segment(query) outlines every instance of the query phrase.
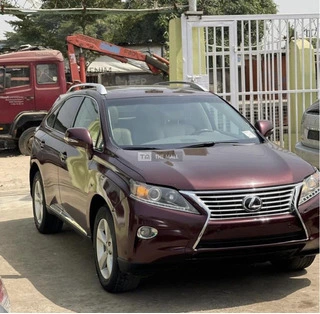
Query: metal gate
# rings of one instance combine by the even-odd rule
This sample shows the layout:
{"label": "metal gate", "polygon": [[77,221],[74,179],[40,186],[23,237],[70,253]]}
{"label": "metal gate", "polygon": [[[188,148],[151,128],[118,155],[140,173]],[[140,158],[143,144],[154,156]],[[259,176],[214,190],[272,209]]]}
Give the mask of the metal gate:
{"label": "metal gate", "polygon": [[258,15],[236,16],[210,16],[184,15],[181,20],[182,26],[183,79],[197,82],[226,99],[253,123],[259,119],[267,119],[273,121],[275,131],[271,139],[283,147],[293,150],[294,143],[298,141],[300,136],[299,132],[302,112],[316,99],[320,97],[320,64],[319,15],[314,14],[302,15]]}

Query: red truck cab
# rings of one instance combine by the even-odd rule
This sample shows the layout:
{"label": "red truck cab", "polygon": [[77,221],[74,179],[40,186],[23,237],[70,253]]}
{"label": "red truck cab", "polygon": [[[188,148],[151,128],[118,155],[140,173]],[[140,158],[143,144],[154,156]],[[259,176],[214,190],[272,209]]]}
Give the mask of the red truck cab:
{"label": "red truck cab", "polygon": [[67,88],[65,73],[65,65],[63,56],[61,52],[56,50],[34,50],[30,51],[19,51],[0,55],[0,149],[5,149],[14,148],[18,145],[19,149],[22,154],[29,155],[31,151],[31,146],[35,129],[40,123],[59,95],[65,93]]}

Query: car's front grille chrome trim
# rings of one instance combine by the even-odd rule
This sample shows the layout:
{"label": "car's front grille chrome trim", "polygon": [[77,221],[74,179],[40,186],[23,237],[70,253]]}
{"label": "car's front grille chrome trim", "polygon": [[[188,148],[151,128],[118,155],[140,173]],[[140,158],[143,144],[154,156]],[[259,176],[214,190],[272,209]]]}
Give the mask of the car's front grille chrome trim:
{"label": "car's front grille chrome trim", "polygon": [[[302,219],[297,207],[299,196],[302,184],[297,184],[260,188],[233,190],[192,191],[181,191],[179,192],[191,198],[201,206],[207,212],[207,218],[199,235],[193,246],[193,250],[197,251],[197,247],[210,221],[215,221],[231,219],[254,218],[263,218],[275,215],[288,214],[297,215],[302,224],[307,240],[308,238],[308,233]],[[247,212],[243,206],[243,199],[248,196],[256,196],[261,197],[263,206],[258,212]],[[206,198],[215,200],[208,203]],[[233,200],[236,200],[236,204],[230,205]],[[217,203],[220,207],[217,215]]]}
{"label": "car's front grille chrome trim", "polygon": [[[198,191],[194,193],[199,200],[210,212],[210,220],[225,219],[233,219],[242,218],[267,216],[281,214],[288,214],[292,213],[293,207],[294,193],[296,185],[287,185],[283,186],[237,190],[211,191]],[[260,209],[255,211],[255,210],[250,211],[244,207],[243,202],[246,197],[258,197],[261,201],[262,204]]]}
{"label": "car's front grille chrome trim", "polygon": [[[281,214],[291,214],[294,206],[294,197],[296,185],[287,185],[283,186],[270,187],[262,188],[258,188],[235,190],[224,190],[202,191],[195,191],[194,195],[198,202],[210,212],[210,220],[232,219],[256,217],[260,217]],[[262,204],[260,209],[251,211],[245,208],[243,204],[245,197],[257,197],[260,199]]]}

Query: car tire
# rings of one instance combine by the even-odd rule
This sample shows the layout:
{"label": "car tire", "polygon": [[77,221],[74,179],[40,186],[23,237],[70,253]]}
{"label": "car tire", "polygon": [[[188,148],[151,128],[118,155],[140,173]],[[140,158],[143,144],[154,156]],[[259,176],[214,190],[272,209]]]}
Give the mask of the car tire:
{"label": "car tire", "polygon": [[301,256],[285,259],[273,260],[272,263],[275,267],[281,270],[288,271],[297,271],[302,270],[310,266],[313,262],[316,256],[315,255],[312,255],[308,256]]}
{"label": "car tire", "polygon": [[121,272],[119,268],[117,258],[118,258],[115,231],[112,215],[107,207],[103,206],[99,210],[96,216],[94,224],[93,243],[95,264],[100,283],[105,290],[112,293],[122,292],[132,290],[137,287],[140,281],[140,278],[131,274]]}
{"label": "car tire", "polygon": [[27,129],[21,134],[21,135],[18,142],[18,146],[21,153],[22,154],[28,156],[32,155],[31,154],[32,145],[35,131],[36,129],[36,127],[31,127]]}
{"label": "car tire", "polygon": [[41,176],[39,172],[37,172],[33,180],[32,190],[32,194],[33,212],[35,225],[39,232],[44,234],[57,233],[61,231],[63,225],[63,221],[62,221],[57,217],[49,213],[46,207],[45,195]]}

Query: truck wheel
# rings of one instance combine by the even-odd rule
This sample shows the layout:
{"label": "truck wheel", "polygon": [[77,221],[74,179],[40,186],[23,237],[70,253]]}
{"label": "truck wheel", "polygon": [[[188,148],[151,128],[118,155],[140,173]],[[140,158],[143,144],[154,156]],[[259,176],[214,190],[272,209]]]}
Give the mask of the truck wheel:
{"label": "truck wheel", "polygon": [[128,291],[136,288],[139,283],[140,278],[128,273],[121,272],[119,268],[117,258],[118,258],[115,231],[112,216],[108,208],[103,206],[99,210],[95,219],[93,237],[94,256],[97,273],[101,284],[104,289],[112,293]]}
{"label": "truck wheel", "polygon": [[40,173],[38,171],[33,179],[32,190],[32,194],[33,212],[35,225],[39,232],[44,234],[57,233],[61,231],[63,223],[59,218],[51,214],[47,211],[44,190],[43,185]]}
{"label": "truck wheel", "polygon": [[19,149],[21,153],[22,154],[28,156],[32,155],[31,154],[31,151],[34,135],[36,128],[37,127],[31,127],[27,129],[21,134],[21,135],[18,142]]}

